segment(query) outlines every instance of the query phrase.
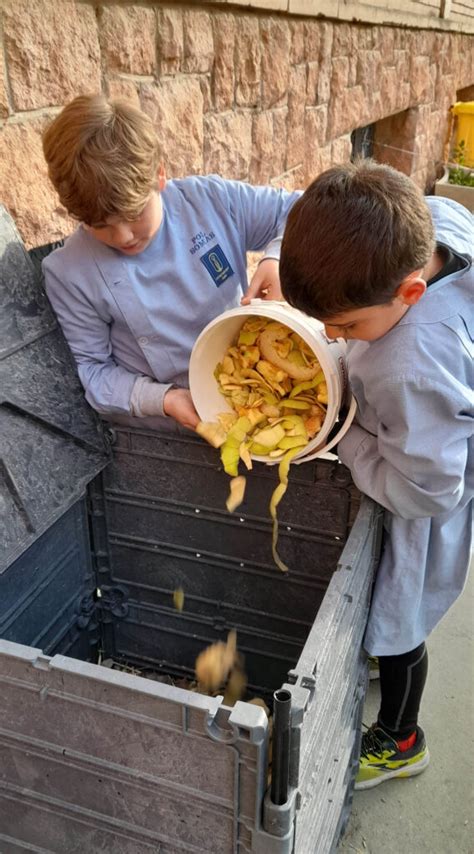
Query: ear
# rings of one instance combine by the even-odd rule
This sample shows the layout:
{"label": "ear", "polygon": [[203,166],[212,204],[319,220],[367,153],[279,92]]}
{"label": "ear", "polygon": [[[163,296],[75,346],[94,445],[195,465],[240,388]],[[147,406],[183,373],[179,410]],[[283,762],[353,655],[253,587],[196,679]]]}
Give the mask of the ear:
{"label": "ear", "polygon": [[427,287],[426,282],[421,276],[421,271],[416,271],[405,278],[398,287],[396,293],[396,297],[404,304],[408,306],[415,305],[425,293]]}
{"label": "ear", "polygon": [[161,192],[165,189],[167,181],[165,169],[163,163],[160,163],[157,171],[158,191]]}

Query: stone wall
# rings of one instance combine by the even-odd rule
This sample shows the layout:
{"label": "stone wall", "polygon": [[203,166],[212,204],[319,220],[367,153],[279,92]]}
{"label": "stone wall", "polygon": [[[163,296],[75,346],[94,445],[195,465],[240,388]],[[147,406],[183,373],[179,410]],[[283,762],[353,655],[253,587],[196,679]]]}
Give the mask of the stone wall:
{"label": "stone wall", "polygon": [[459,90],[474,84],[473,36],[467,34],[347,23],[218,5],[144,2],[139,5],[123,2],[99,4],[72,0],[0,0],[3,59],[0,63],[0,199],[15,218],[28,247],[58,240],[73,228],[48,182],[41,149],[41,132],[47,123],[74,95],[101,90],[114,97],[123,96],[141,107],[154,119],[168,175],[219,172],[222,176],[303,188],[318,172],[351,156],[350,131],[375,122],[376,155],[403,169],[428,190],[444,157],[450,108]]}

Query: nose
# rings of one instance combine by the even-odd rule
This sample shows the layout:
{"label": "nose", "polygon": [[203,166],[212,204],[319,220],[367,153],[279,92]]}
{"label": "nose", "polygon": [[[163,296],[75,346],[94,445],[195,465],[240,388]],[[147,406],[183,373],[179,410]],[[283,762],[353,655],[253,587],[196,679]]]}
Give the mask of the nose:
{"label": "nose", "polygon": [[325,333],[328,338],[333,339],[340,337],[345,338],[346,336],[343,329],[338,331],[338,328],[330,325],[325,325]]}
{"label": "nose", "polygon": [[121,246],[125,246],[130,243],[133,243],[134,239],[134,234],[130,224],[126,222],[122,222],[124,223],[119,223],[114,226],[114,240]]}

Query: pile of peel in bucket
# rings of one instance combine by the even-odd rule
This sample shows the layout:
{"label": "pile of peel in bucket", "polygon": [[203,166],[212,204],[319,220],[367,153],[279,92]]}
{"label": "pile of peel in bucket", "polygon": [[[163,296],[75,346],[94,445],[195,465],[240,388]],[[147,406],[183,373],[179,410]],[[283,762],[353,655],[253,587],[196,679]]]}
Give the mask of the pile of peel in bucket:
{"label": "pile of peel in bucket", "polygon": [[304,339],[285,325],[264,317],[252,316],[245,321],[235,342],[227,350],[214,372],[220,390],[232,410],[218,414],[216,422],[200,422],[196,428],[198,433],[219,450],[225,472],[232,477],[227,508],[232,513],[244,499],[245,478],[237,473],[241,459],[248,470],[252,468],[251,456],[266,457],[273,462],[279,462],[280,481],[271,498],[270,511],[273,521],[272,553],[276,564],[283,572],[288,569],[276,552],[278,529],[276,509],[287,488],[289,467],[292,460],[321,429],[326,414],[327,387],[321,367],[315,355]]}

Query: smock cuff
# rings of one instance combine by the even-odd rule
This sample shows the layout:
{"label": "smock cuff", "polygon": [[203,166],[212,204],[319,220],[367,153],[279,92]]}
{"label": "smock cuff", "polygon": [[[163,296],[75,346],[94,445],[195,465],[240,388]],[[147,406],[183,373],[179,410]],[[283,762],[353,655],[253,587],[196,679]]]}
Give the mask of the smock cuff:
{"label": "smock cuff", "polygon": [[282,240],[282,236],[279,236],[270,242],[265,249],[263,257],[259,263],[265,260],[271,259],[279,261],[280,259],[281,246]]}
{"label": "smock cuff", "polygon": [[159,416],[164,417],[168,417],[164,411],[164,398],[167,392],[172,388],[172,384],[162,384],[155,381],[149,377],[142,376],[137,378],[132,389],[130,400],[130,406],[132,415],[136,417]]}
{"label": "smock cuff", "polygon": [[338,444],[337,451],[340,461],[350,469],[353,462],[361,446],[366,439],[374,437],[358,424],[352,424],[347,433],[341,439]]}

